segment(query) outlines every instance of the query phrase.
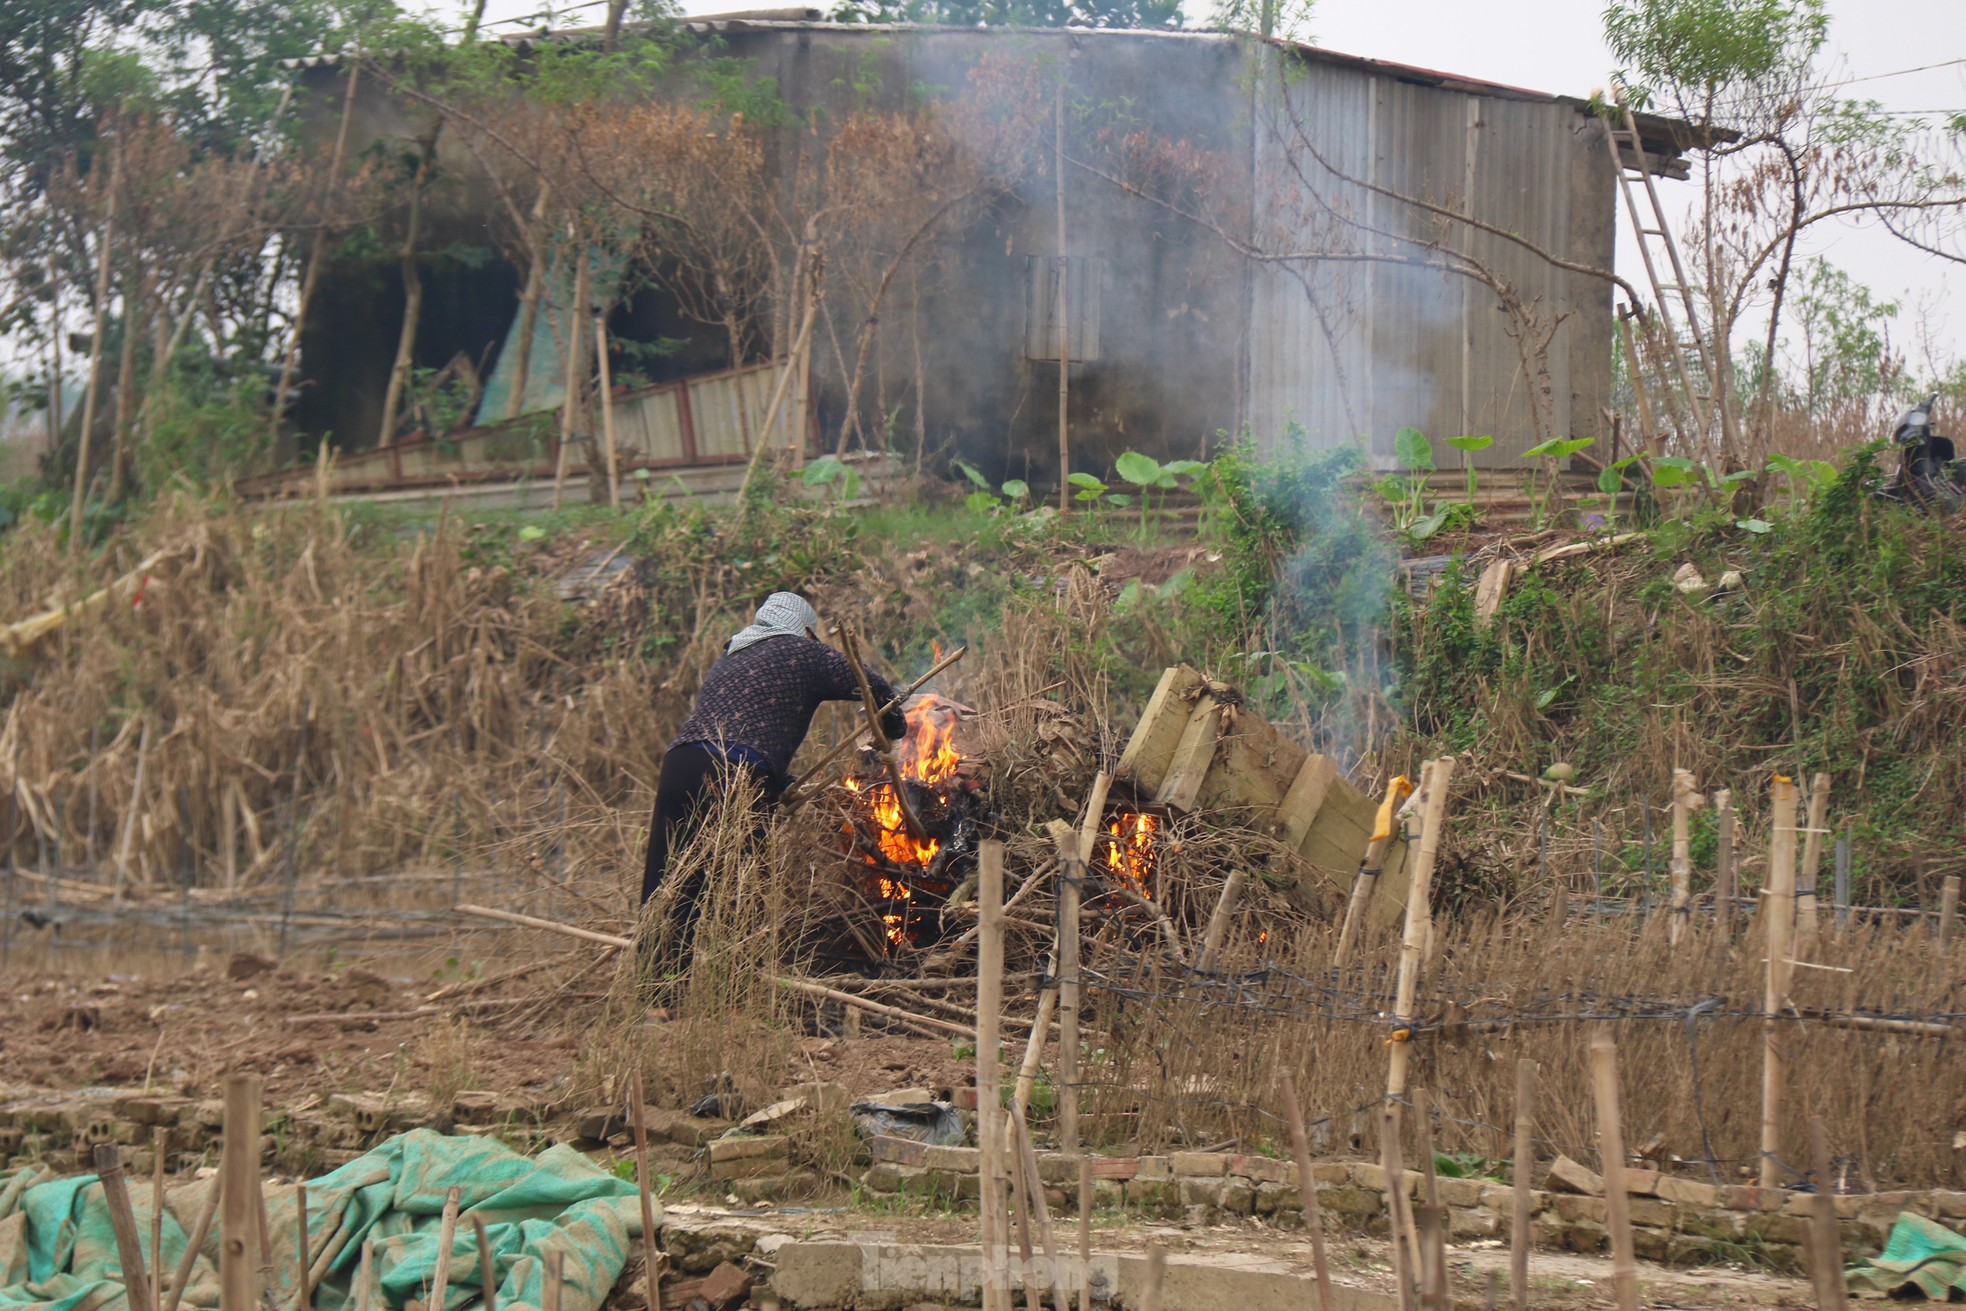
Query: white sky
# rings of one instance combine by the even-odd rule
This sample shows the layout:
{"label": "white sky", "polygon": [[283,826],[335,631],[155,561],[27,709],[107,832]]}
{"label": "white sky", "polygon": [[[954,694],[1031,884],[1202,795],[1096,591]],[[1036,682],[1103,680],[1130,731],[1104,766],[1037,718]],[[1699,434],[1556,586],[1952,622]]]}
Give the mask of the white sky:
{"label": "white sky", "polygon": [[[1582,96],[1608,83],[1614,64],[1602,38],[1602,0],[1317,0],[1310,26],[1317,43],[1341,52],[1407,63],[1538,90]],[[1951,111],[1966,108],[1966,62],[1900,76],[1879,77],[1916,66],[1966,59],[1966,0],[1829,0],[1831,69],[1843,77],[1863,79],[1843,89],[1846,95],[1877,99],[1890,111]],[[1901,349],[1917,354],[1927,349],[1941,361],[1966,356],[1966,268],[1946,264],[1905,246],[1881,231],[1847,226],[1816,229],[1805,253],[1826,256],[1876,293],[1905,305],[1892,335]],[[768,6],[774,0],[682,0],[687,13],[707,13]],[[1627,218],[1621,214],[1619,269],[1636,280],[1641,271]],[[488,0],[488,20],[538,12],[542,0]],[[1692,186],[1667,182],[1667,204],[1692,202]],[[1190,23],[1207,21],[1207,0],[1187,0]],[[599,10],[585,10],[561,22],[596,21]]]}

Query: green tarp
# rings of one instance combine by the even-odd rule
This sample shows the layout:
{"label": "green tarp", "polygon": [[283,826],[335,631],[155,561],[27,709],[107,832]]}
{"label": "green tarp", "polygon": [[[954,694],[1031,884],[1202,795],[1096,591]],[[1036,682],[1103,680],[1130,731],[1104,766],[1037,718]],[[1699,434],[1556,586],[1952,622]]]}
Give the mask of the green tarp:
{"label": "green tarp", "polygon": [[[374,1239],[374,1262],[387,1308],[428,1299],[446,1190],[461,1187],[461,1212],[444,1311],[457,1311],[480,1302],[480,1262],[470,1214],[483,1219],[493,1252],[500,1310],[540,1307],[545,1253],[563,1253],[562,1311],[596,1311],[621,1273],[641,1230],[638,1190],[568,1146],[554,1146],[529,1159],[493,1139],[417,1130],[397,1137],[307,1186],[309,1246],[319,1311],[340,1311],[353,1304],[351,1286],[364,1240]],[[97,1178],[55,1178],[49,1170],[26,1168],[0,1180],[0,1311],[126,1311],[118,1252]],[[293,1309],[299,1272],[296,1187],[268,1185],[266,1196],[274,1256],[275,1306]],[[215,1178],[167,1189],[161,1241],[167,1272],[173,1274]],[[214,1224],[182,1297],[186,1308],[218,1307],[218,1225]],[[151,1190],[148,1181],[131,1179],[130,1190],[146,1261],[150,1262]]]}
{"label": "green tarp", "polygon": [[1879,1257],[1850,1266],[1844,1276],[1851,1291],[1890,1294],[1914,1288],[1928,1300],[1946,1301],[1955,1289],[1966,1294],[1966,1238],[1927,1218],[1901,1212]]}

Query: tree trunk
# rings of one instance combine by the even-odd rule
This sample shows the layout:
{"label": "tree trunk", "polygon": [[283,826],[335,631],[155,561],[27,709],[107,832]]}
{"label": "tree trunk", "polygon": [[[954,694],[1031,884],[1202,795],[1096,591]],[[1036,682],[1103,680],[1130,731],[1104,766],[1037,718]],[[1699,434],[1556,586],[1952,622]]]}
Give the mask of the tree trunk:
{"label": "tree trunk", "polygon": [[545,218],[549,194],[543,184],[532,211],[532,225],[528,232],[531,258],[524,290],[522,294],[514,363],[514,378],[506,418],[516,418],[522,413],[532,362],[532,348],[545,272],[546,257]]}
{"label": "tree trunk", "polygon": [[71,510],[69,547],[72,554],[79,555],[83,548],[82,520],[89,473],[89,450],[98,399],[102,349],[112,262],[114,230],[122,164],[122,151],[120,140],[113,148],[108,193],[100,240],[90,358],[81,426],[78,436],[75,477]]}
{"label": "tree trunk", "polygon": [[125,284],[123,318],[114,409],[112,454],[107,497],[112,504],[122,496],[128,452],[128,434],[134,420],[131,407],[135,383],[135,350],[138,334],[147,327],[155,288],[149,274],[137,274],[139,290],[133,306],[127,277]]}
{"label": "tree trunk", "polygon": [[393,444],[397,420],[411,380],[415,340],[420,322],[423,289],[417,260],[424,192],[442,124],[441,118],[425,140],[415,176],[405,237],[400,256],[405,295],[405,306],[397,349],[387,389],[377,445],[383,447]]}

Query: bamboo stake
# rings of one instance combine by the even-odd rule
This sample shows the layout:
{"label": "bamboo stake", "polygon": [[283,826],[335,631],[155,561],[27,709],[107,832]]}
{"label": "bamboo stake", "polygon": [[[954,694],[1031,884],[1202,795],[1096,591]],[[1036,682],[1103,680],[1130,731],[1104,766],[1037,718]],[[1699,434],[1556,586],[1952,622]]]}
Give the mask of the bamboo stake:
{"label": "bamboo stake", "polygon": [[1831,779],[1828,773],[1818,772],[1813,777],[1800,865],[1796,878],[1796,934],[1794,955],[1798,959],[1807,960],[1816,957],[1820,934],[1817,890],[1822,848],[1822,838],[1826,825]]}
{"label": "bamboo stake", "polygon": [[[497,1280],[495,1260],[485,1224],[481,1216],[474,1211],[469,1217],[479,1255],[480,1279],[483,1311],[497,1311]],[[654,1311],[660,1311],[660,1303],[650,1303]]]}
{"label": "bamboo stake", "polygon": [[330,162],[327,182],[299,292],[293,321],[294,327],[283,361],[274,396],[269,430],[277,436],[283,419],[300,348],[300,334],[315,292],[327,238],[330,205],[336,193],[347,144],[361,66],[359,56],[349,61],[343,105]]}
{"label": "bamboo stake", "polygon": [[1146,1269],[1141,1301],[1141,1311],[1161,1311],[1162,1292],[1164,1283],[1167,1256],[1166,1249],[1157,1242],[1149,1244],[1146,1254]]}
{"label": "bamboo stake", "polygon": [[94,315],[87,380],[78,444],[70,524],[69,547],[71,554],[79,557],[84,547],[83,511],[88,483],[90,445],[98,401],[117,208],[123,164],[123,153],[120,131],[111,151],[110,174],[100,241],[95,293]]}
{"label": "bamboo stake", "polygon": [[582,357],[581,335],[588,292],[588,256],[584,245],[576,244],[574,251],[576,266],[572,304],[566,317],[567,329],[565,384],[556,460],[553,507],[556,511],[562,507],[565,481],[573,436],[574,420],[579,408],[579,362]]}
{"label": "bamboo stake", "polygon": [[603,422],[605,473],[607,480],[608,502],[611,508],[619,509],[619,471],[613,408],[611,394],[611,374],[609,361],[605,316],[597,306],[594,311],[594,334],[598,364],[599,393]]}
{"label": "bamboo stake", "polygon": [[1355,877],[1333,961],[1334,968],[1342,970],[1348,961],[1357,928],[1370,901],[1390,846],[1400,804],[1413,787],[1405,776],[1397,776],[1390,782],[1376,814],[1373,830]]}
{"label": "bamboo stake", "polygon": [[1023,1172],[1021,1157],[1015,1145],[1014,1106],[1005,1118],[1003,1141],[1000,1145],[1008,1174],[1012,1212],[1020,1259],[1020,1278],[1027,1311],[1040,1311],[1041,1290],[1034,1280],[1033,1255],[1028,1200],[1028,1185]]}
{"label": "bamboo stake", "polygon": [[160,1127],[153,1129],[152,1212],[150,1230],[150,1305],[161,1308],[164,1298],[163,1279],[162,1224],[165,1207],[164,1187],[166,1131]]}
{"label": "bamboo stake", "polygon": [[1444,1225],[1438,1190],[1437,1172],[1434,1157],[1429,1096],[1426,1088],[1415,1088],[1411,1094],[1416,1130],[1416,1146],[1421,1160],[1426,1224],[1418,1226],[1422,1253],[1422,1304],[1434,1311],[1448,1311]]}
{"label": "bamboo stake", "polygon": [[1777,774],[1772,785],[1773,833],[1770,846],[1768,875],[1762,917],[1766,922],[1766,954],[1764,1007],[1763,1079],[1761,1119],[1759,1185],[1764,1188],[1776,1188],[1780,1178],[1780,1102],[1783,1078],[1782,1058],[1777,1039],[1778,1018],[1788,992],[1794,893],[1796,789],[1792,780]]}
{"label": "bamboo stake", "polygon": [[980,1147],[980,1185],[985,1274],[984,1299],[986,1311],[1008,1311],[1008,1285],[1001,1168],[1001,1097],[998,1067],[1003,965],[1002,915],[1004,846],[997,840],[986,840],[979,845],[979,891],[978,1000],[976,1035],[977,1140]]}
{"label": "bamboo stake", "polygon": [[255,1311],[259,1303],[259,1269],[253,1258],[257,1210],[255,1203],[259,1182],[261,1079],[257,1074],[233,1074],[225,1080],[225,1115],[223,1123],[221,1257],[221,1311]]}
{"label": "bamboo stake", "polygon": [[626,949],[634,945],[631,939],[602,933],[519,913],[467,903],[459,903],[453,907],[453,912],[554,932],[607,946]]}
{"label": "bamboo stake", "polygon": [[218,1210],[222,1193],[222,1179],[215,1177],[176,1268],[166,1299],[161,1302],[162,1311],[176,1311],[191,1277],[195,1262],[209,1234]]}
{"label": "bamboo stake", "polygon": [[1958,875],[1947,876],[1942,886],[1941,905],[1938,922],[1938,949],[1942,957],[1948,951],[1959,905],[1961,880]]}
{"label": "bamboo stake", "polygon": [[1613,1276],[1618,1311],[1638,1311],[1638,1289],[1621,1123],[1616,1046],[1607,1026],[1600,1026],[1589,1043],[1597,1112],[1601,1172],[1604,1179],[1613,1256]]}
{"label": "bamboo stake", "polygon": [[1082,1156],[1079,1160],[1078,1183],[1078,1233],[1079,1245],[1078,1274],[1079,1286],[1078,1311],[1091,1311],[1092,1304],[1091,1283],[1091,1216],[1094,1195],[1092,1165],[1090,1159]]}
{"label": "bamboo stake", "polygon": [[462,1191],[460,1186],[454,1185],[447,1189],[441,1217],[438,1245],[430,1293],[426,1303],[427,1311],[444,1311]]}
{"label": "bamboo stake", "polygon": [[1282,1074],[1282,1087],[1289,1115],[1293,1149],[1300,1190],[1304,1223],[1311,1237],[1314,1271],[1318,1295],[1318,1311],[1337,1311],[1329,1272],[1318,1197],[1305,1123],[1291,1073],[1286,1069]]}
{"label": "bamboo stake", "polygon": [[1386,1178],[1386,1195],[1389,1229],[1389,1254],[1393,1264],[1399,1304],[1403,1311],[1415,1311],[1414,1261],[1417,1251],[1412,1239],[1413,1229],[1409,1216],[1406,1184],[1400,1151],[1398,1103],[1382,1105],[1380,1122],[1382,1165]]}
{"label": "bamboo stake", "polygon": [[1414,1019],[1414,1003],[1422,956],[1431,920],[1430,909],[1431,880],[1444,826],[1445,806],[1455,764],[1453,756],[1445,756],[1429,763],[1422,772],[1425,801],[1422,840],[1409,877],[1408,899],[1394,1012],[1395,1037],[1390,1046],[1387,1099],[1397,1099],[1405,1093],[1410,1050],[1409,1039]]}
{"label": "bamboo stake", "polygon": [[102,1189],[115,1240],[122,1277],[130,1311],[151,1311],[150,1281],[143,1255],[140,1234],[130,1201],[125,1174],[121,1163],[119,1146],[103,1142],[93,1148],[94,1166]]}
{"label": "bamboo stake", "polygon": [[1714,794],[1717,828],[1717,843],[1715,881],[1715,908],[1716,926],[1722,941],[1731,940],[1735,898],[1738,894],[1736,875],[1736,819],[1730,789],[1719,789]]}
{"label": "bamboo stake", "polygon": [[374,1240],[372,1236],[364,1239],[361,1247],[360,1260],[356,1280],[356,1311],[372,1311],[374,1282],[373,1255]]}
{"label": "bamboo stake", "polygon": [[1058,989],[1055,984],[1051,987],[1044,989],[1040,996],[1034,1023],[1028,1036],[1025,1050],[1014,1087],[1011,1105],[1014,1115],[1022,1115],[1027,1112],[1042,1058],[1043,1049],[1058,1001]]}
{"label": "bamboo stake", "polygon": [[1831,1174],[1826,1127],[1821,1117],[1812,1117],[1810,1124],[1811,1157],[1816,1193],[1812,1210],[1812,1246],[1815,1258],[1812,1263],[1821,1311],[1847,1311],[1848,1295],[1842,1271],[1842,1251],[1835,1210],[1834,1183]]}
{"label": "bamboo stake", "polygon": [[657,1223],[654,1210],[645,1123],[644,1088],[639,1052],[630,1077],[630,1115],[636,1147],[638,1191],[642,1224],[642,1241],[646,1281],[646,1304],[650,1311],[663,1311],[659,1284],[663,1256],[657,1240]]}
{"label": "bamboo stake", "polygon": [[[1056,953],[1058,1011],[1060,1031],[1056,1086],[1059,1144],[1067,1154],[1079,1152],[1079,1096],[1081,929],[1081,896],[1085,871],[1085,836],[1066,833],[1056,835],[1061,867],[1057,888],[1058,927]],[[1088,813],[1097,815],[1097,808],[1089,806]],[[1041,1023],[1033,1034],[1043,1030]]]}
{"label": "bamboo stake", "polygon": [[1535,1159],[1532,1133],[1534,1120],[1538,1065],[1534,1060],[1522,1059],[1517,1062],[1516,1101],[1514,1135],[1514,1162],[1512,1170],[1513,1198],[1511,1233],[1511,1278],[1512,1304],[1516,1311],[1527,1311],[1529,1303],[1528,1257],[1531,1244],[1531,1216],[1533,1209],[1533,1179]]}
{"label": "bamboo stake", "polygon": [[1032,1211],[1037,1223],[1041,1247],[1051,1274],[1054,1309],[1061,1311],[1069,1305],[1064,1272],[1064,1264],[1060,1259],[1037,1158],[1023,1109],[1012,1104],[1012,1120],[1015,1139]]}
{"label": "bamboo stake", "polygon": [[120,900],[125,886],[129,879],[131,851],[138,816],[141,808],[151,733],[151,721],[145,717],[139,739],[132,794],[124,822],[118,853],[114,897]]}
{"label": "bamboo stake", "polygon": [[[980,1025],[974,1028],[955,1022],[904,1010],[855,995],[801,980],[778,976],[774,981],[784,987],[837,1002],[867,1012],[965,1039],[974,1039],[980,1031]],[[1043,1014],[1039,1018],[1048,1024],[1049,1014]]]}
{"label": "bamboo stake", "polygon": [[1057,428],[1059,471],[1059,511],[1062,516],[1069,513],[1070,474],[1069,429],[1069,319],[1067,238],[1065,192],[1064,119],[1064,77],[1062,73],[1055,90],[1054,180],[1056,188],[1057,282],[1054,308],[1057,336]]}
{"label": "bamboo stake", "polygon": [[1247,873],[1238,867],[1228,874],[1205,931],[1202,953],[1196,967],[1202,971],[1211,971],[1215,969],[1234,909],[1246,883]]}
{"label": "bamboo stake", "polygon": [[299,1274],[296,1301],[297,1311],[308,1311],[312,1302],[311,1258],[309,1235],[308,1192],[306,1183],[299,1183],[296,1189],[297,1247]]}
{"label": "bamboo stake", "polygon": [[1676,946],[1681,941],[1690,918],[1691,894],[1690,814],[1704,804],[1704,799],[1695,790],[1694,776],[1688,771],[1676,768],[1672,774],[1671,799],[1672,846],[1671,867],[1672,895],[1668,932],[1669,944]]}

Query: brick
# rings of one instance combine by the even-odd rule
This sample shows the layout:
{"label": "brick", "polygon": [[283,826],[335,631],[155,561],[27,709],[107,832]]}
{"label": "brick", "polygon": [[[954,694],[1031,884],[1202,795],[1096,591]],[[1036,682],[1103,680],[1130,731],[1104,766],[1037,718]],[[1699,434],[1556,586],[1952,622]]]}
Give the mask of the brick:
{"label": "brick", "polygon": [[1552,1164],[1546,1176],[1545,1187],[1550,1192],[1590,1196],[1603,1196],[1605,1189],[1604,1181],[1600,1175],[1566,1156],[1559,1156]]}
{"label": "brick", "polygon": [[1555,1213],[1559,1219],[1567,1223],[1587,1223],[1601,1225],[1608,1220],[1608,1203],[1602,1198],[1565,1194],[1553,1198]]}
{"label": "brick", "polygon": [[1648,1226],[1669,1230],[1674,1227],[1674,1209],[1671,1204],[1649,1197],[1632,1197],[1627,1202],[1631,1223],[1635,1225]]}
{"label": "brick", "polygon": [[1137,1158],[1135,1178],[1142,1181],[1153,1181],[1170,1180],[1175,1177],[1170,1158],[1165,1156],[1141,1156]]}
{"label": "brick", "polygon": [[1222,1206],[1226,1180],[1187,1176],[1178,1180],[1179,1200],[1184,1206],[1218,1207]]}
{"label": "brick", "polygon": [[1484,1208],[1454,1208],[1450,1210],[1448,1220],[1449,1236],[1455,1239],[1490,1238],[1502,1232],[1503,1226],[1499,1214]]}
{"label": "brick", "polygon": [[1292,1182],[1295,1177],[1294,1167],[1283,1161],[1262,1156],[1237,1155],[1229,1159],[1228,1171],[1230,1175],[1247,1179],[1255,1183],[1282,1184]]}
{"label": "brick", "polygon": [[1480,1181],[1471,1179],[1439,1178],[1436,1184],[1437,1192],[1442,1205],[1451,1208],[1470,1208],[1480,1205],[1483,1188]]}
{"label": "brick", "polygon": [[[788,1154],[788,1140],[781,1136],[765,1136],[722,1138],[709,1143],[709,1158],[712,1163],[749,1159],[770,1158],[781,1158]],[[901,1140],[874,1139],[877,1142]]]}
{"label": "brick", "polygon": [[1092,1173],[1095,1180],[1110,1180],[1123,1182],[1138,1175],[1141,1158],[1131,1157],[1110,1158],[1094,1156],[1090,1158],[1092,1163]]}
{"label": "brick", "polygon": [[1714,1208],[1720,1205],[1721,1189],[1714,1185],[1700,1183],[1671,1176],[1661,1176],[1658,1181],[1656,1194],[1659,1198],[1683,1206]]}
{"label": "brick", "polygon": [[1221,1184],[1220,1205],[1225,1212],[1245,1216],[1253,1214],[1255,1207],[1255,1186],[1238,1178],[1228,1178]]}
{"label": "brick", "polygon": [[730,1262],[724,1262],[717,1266],[702,1282],[696,1297],[717,1311],[723,1311],[739,1302],[749,1294],[754,1282],[753,1276],[742,1268]]}
{"label": "brick", "polygon": [[[875,1135],[865,1140],[865,1146],[872,1160],[919,1167],[927,1164],[929,1145],[923,1142],[886,1135]],[[719,1143],[732,1140],[720,1140],[711,1144],[711,1160],[716,1161]]]}
{"label": "brick", "polygon": [[1625,1190],[1631,1196],[1651,1196],[1656,1194],[1657,1186],[1661,1176],[1659,1170],[1652,1168],[1636,1168],[1628,1167],[1625,1172]]}
{"label": "brick", "polygon": [[960,1174],[980,1174],[981,1149],[955,1146],[928,1145],[920,1163],[930,1168]]}
{"label": "brick", "polygon": [[1633,1251],[1639,1259],[1656,1262],[1664,1261],[1667,1257],[1672,1239],[1670,1230],[1637,1225],[1632,1231]]}
{"label": "brick", "polygon": [[1263,1182],[1255,1185],[1254,1212],[1260,1215],[1269,1215],[1281,1212],[1302,1212],[1303,1202],[1300,1189],[1294,1185]]}
{"label": "brick", "polygon": [[115,1098],[112,1105],[117,1117],[145,1126],[174,1124],[186,1106],[190,1104],[190,1099],[158,1094],[132,1094]]}
{"label": "brick", "polygon": [[1227,1172],[1230,1158],[1226,1154],[1206,1152],[1178,1152],[1171,1155],[1170,1164],[1175,1176],[1183,1178],[1222,1178]]}

